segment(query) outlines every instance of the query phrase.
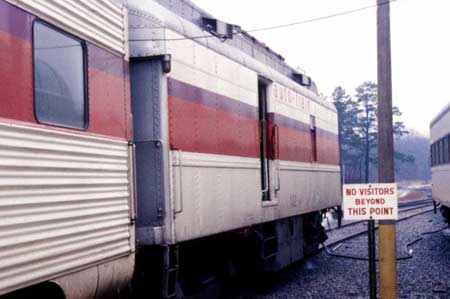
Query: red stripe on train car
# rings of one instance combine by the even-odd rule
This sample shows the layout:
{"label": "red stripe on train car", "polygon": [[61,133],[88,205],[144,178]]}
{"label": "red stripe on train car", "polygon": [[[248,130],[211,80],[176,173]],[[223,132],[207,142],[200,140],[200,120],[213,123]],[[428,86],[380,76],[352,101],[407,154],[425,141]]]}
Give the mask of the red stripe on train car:
{"label": "red stripe on train car", "polygon": [[185,151],[214,154],[230,155],[246,157],[259,157],[259,130],[258,121],[255,119],[244,117],[236,113],[216,109],[200,104],[184,100],[174,96],[169,96],[169,121],[170,141],[171,149],[180,149]]}
{"label": "red stripe on train car", "polygon": [[330,132],[318,129],[317,134],[318,162],[324,164],[340,165],[339,149],[338,136]]}
{"label": "red stripe on train car", "polygon": [[125,139],[127,130],[125,121],[126,113],[125,82],[119,78],[94,68],[89,68],[89,126],[87,131],[90,132],[104,135],[120,137]]}
{"label": "red stripe on train car", "polygon": [[[230,155],[259,158],[259,125],[256,107],[241,102],[191,85],[174,79],[169,79],[169,124],[171,149],[180,149],[186,151],[202,153]],[[279,154],[277,158],[284,160],[312,163],[312,149],[309,125],[288,117],[274,113],[269,113],[269,133],[275,123],[279,127]],[[317,128],[317,163],[339,165],[337,135]],[[274,159],[273,152],[269,158]]]}
{"label": "red stripe on train car", "polygon": [[1,92],[0,97],[1,101],[0,117],[24,121],[35,122],[33,102],[33,79],[32,56],[33,54],[30,42],[12,35],[8,33],[0,31],[0,88]]}
{"label": "red stripe on train car", "polygon": [[33,57],[32,40],[32,28],[34,16],[4,1],[0,1],[0,93],[0,118],[8,122],[14,122],[82,134],[100,135],[129,140],[131,136],[131,127],[129,103],[130,99],[129,92],[129,80],[127,64],[122,57],[91,44],[87,42],[88,74],[88,80],[89,126],[86,132],[41,124],[37,124],[34,112]]}
{"label": "red stripe on train car", "polygon": [[[89,126],[86,132],[96,135],[106,135],[128,140],[131,136],[131,121],[125,122],[130,117],[129,100],[129,81],[124,79],[127,70],[123,65],[127,63],[120,57],[90,45],[88,49],[88,65],[98,65],[99,53],[104,52],[104,62],[100,66],[102,70],[92,67],[88,67],[88,79]],[[34,112],[33,59],[33,52],[31,42],[31,35],[27,41],[23,35],[19,37],[8,32],[0,31],[0,71],[0,98],[1,102],[0,117],[7,120],[33,124],[37,124]],[[59,127],[44,125],[37,125],[43,127],[68,131]],[[74,130],[68,130],[71,132],[87,134],[83,131]]]}

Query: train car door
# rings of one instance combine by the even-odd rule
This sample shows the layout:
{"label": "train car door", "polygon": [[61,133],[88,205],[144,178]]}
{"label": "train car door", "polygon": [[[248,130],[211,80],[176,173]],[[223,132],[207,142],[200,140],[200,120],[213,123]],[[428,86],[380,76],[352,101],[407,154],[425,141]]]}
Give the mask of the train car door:
{"label": "train car door", "polygon": [[259,141],[260,145],[261,175],[262,201],[271,201],[270,175],[269,152],[269,143],[270,139],[269,134],[269,124],[267,104],[267,91],[270,81],[264,78],[260,77],[258,81],[258,107],[259,113],[260,135]]}

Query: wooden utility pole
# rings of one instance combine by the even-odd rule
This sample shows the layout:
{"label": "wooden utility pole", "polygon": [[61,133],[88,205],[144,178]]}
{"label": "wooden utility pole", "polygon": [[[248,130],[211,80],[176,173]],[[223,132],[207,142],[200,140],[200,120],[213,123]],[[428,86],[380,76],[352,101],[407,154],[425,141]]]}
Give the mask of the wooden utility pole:
{"label": "wooden utility pole", "polygon": [[[390,30],[390,4],[388,0],[377,0],[377,37],[378,59],[378,151],[379,167],[378,174],[380,183],[394,183],[393,134],[392,103],[391,57]],[[396,256],[396,232],[395,221],[380,221],[379,226],[379,256],[380,286],[380,299],[392,299],[397,298],[397,279]]]}

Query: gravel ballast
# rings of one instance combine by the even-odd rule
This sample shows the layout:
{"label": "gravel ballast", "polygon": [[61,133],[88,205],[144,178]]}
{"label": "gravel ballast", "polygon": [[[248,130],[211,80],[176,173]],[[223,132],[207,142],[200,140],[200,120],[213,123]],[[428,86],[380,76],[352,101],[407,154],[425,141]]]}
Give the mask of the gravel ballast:
{"label": "gravel ballast", "polygon": [[[227,298],[231,299],[244,298],[266,299],[271,298],[368,298],[368,262],[330,256],[323,250],[317,254],[284,270],[277,274],[260,282],[245,283],[233,290]],[[409,247],[412,251],[413,258],[405,260],[398,261],[398,298],[450,298],[450,231],[445,230],[430,234],[421,235],[425,232],[437,231],[447,226],[440,215],[432,212],[428,212],[397,223],[397,257],[403,257],[408,256],[405,245],[422,236],[423,239]],[[340,254],[367,257],[367,236],[363,235],[344,242],[333,252]],[[334,234],[338,232],[330,232],[332,239]]]}

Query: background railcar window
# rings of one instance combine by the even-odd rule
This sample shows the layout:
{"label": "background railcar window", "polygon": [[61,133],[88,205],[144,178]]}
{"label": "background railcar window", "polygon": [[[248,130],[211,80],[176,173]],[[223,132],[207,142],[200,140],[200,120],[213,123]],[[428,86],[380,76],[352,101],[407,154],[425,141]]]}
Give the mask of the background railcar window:
{"label": "background railcar window", "polygon": [[448,139],[446,136],[443,140],[443,163],[447,164],[448,162],[449,164],[449,144]]}
{"label": "background railcar window", "polygon": [[434,146],[434,144],[431,144],[430,147],[430,156],[431,166],[434,166],[435,164]]}
{"label": "background railcar window", "polygon": [[438,142],[437,140],[434,144],[434,148],[435,160],[435,164],[438,165],[439,165],[439,159],[438,146]]}
{"label": "background railcar window", "polygon": [[438,165],[439,164],[438,149],[438,142],[435,142],[434,145],[434,149],[435,161],[435,165]]}
{"label": "background railcar window", "polygon": [[449,135],[445,137],[447,145],[447,149],[445,153],[445,154],[447,157],[446,163],[450,163],[450,135]]}
{"label": "background railcar window", "polygon": [[437,149],[436,143],[433,143],[432,146],[433,160],[433,164],[436,165],[438,164],[438,159],[436,154],[437,152],[436,147]]}
{"label": "background railcar window", "polygon": [[86,98],[86,89],[84,47],[81,41],[69,35],[56,30],[49,26],[40,22],[34,22],[34,78],[35,100],[35,111],[37,120],[41,123],[67,127],[83,129],[87,127]]}
{"label": "background railcar window", "polygon": [[434,151],[435,161],[435,165],[438,165],[439,164],[438,151],[438,142],[435,142],[434,145]]}

